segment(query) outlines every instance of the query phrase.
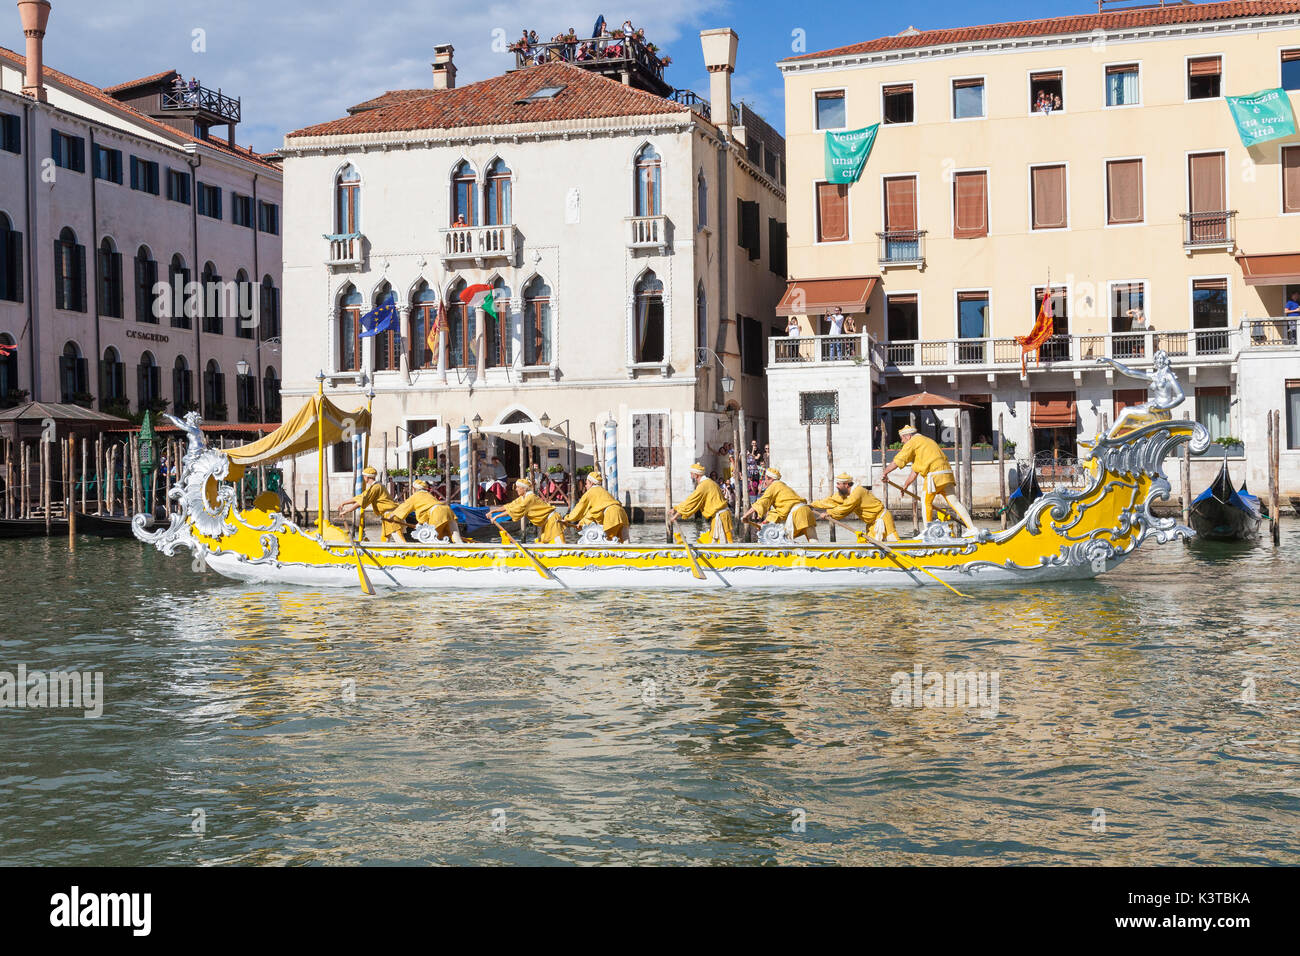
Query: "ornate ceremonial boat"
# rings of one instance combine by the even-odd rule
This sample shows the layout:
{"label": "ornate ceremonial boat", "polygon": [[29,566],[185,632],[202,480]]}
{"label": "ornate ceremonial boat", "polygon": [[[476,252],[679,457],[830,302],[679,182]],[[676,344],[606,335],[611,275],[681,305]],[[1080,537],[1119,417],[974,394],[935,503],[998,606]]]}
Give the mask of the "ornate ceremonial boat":
{"label": "ornate ceremonial boat", "polygon": [[953,537],[947,526],[932,523],[918,539],[891,543],[888,550],[864,543],[793,543],[777,525],[764,526],[757,544],[660,545],[611,543],[588,533],[578,544],[520,546],[511,542],[454,544],[434,538],[430,527],[416,529],[416,543],[354,543],[334,525],[299,526],[277,511],[238,508],[233,484],[247,464],[266,460],[265,456],[306,448],[308,428],[330,438],[314,437],[313,446],[335,440],[340,422],[369,421],[366,412],[342,413],[319,397],[307,419],[282,426],[294,434],[263,439],[253,453],[207,447],[195,412],[176,422],[189,435],[182,474],[171,494],[175,507],[167,527],[149,531],[144,514],[135,516],[135,536],[170,556],[183,547],[223,576],[255,584],[356,588],[359,563],[376,588],[717,588],[738,587],[820,588],[828,586],[935,586],[934,577],[957,585],[1020,584],[1090,578],[1115,567],[1150,538],[1162,543],[1191,535],[1190,529],[1151,513],[1152,504],[1170,495],[1162,462],[1184,441],[1198,454],[1208,448],[1209,434],[1199,422],[1159,419],[1092,441],[1085,457],[1090,479],[1086,487],[1048,493],[1032,503],[1020,522],[1003,532],[980,532],[976,538]]}

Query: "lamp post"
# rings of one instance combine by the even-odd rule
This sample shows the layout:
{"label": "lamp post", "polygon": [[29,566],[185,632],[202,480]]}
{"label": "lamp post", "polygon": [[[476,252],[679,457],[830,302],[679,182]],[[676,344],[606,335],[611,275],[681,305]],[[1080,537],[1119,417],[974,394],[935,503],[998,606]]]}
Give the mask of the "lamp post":
{"label": "lamp post", "polygon": [[721,385],[724,393],[729,394],[734,390],[736,380],[729,375],[725,364],[717,354],[713,350],[706,347],[697,347],[698,358],[697,359],[697,366],[709,364],[704,360],[708,357],[711,357],[717,361],[722,371]]}
{"label": "lamp post", "polygon": [[237,387],[238,393],[240,420],[245,420],[247,416],[247,381],[251,366],[246,359],[242,358],[236,364],[236,369],[239,382]]}

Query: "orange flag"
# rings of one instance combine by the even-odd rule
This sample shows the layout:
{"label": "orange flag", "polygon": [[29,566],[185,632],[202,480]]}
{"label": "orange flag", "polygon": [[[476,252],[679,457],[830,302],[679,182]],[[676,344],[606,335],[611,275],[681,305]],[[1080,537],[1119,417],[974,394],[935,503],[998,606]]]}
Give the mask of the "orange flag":
{"label": "orange flag", "polygon": [[1037,350],[1053,333],[1053,312],[1051,288],[1046,286],[1037,319],[1028,336],[1015,336],[1015,341],[1020,345],[1022,352],[1022,376],[1027,375],[1026,362],[1026,357],[1029,352]]}

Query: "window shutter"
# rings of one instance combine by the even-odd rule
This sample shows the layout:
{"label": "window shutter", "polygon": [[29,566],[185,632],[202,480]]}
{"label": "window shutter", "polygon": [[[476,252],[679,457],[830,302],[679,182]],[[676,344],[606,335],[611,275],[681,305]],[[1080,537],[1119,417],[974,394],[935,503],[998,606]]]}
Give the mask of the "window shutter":
{"label": "window shutter", "polygon": [[7,233],[8,239],[8,245],[5,251],[5,260],[2,267],[6,267],[9,275],[8,288],[8,295],[10,300],[16,302],[23,302],[23,283],[22,254],[23,250],[22,233],[12,230]]}
{"label": "window shutter", "polygon": [[74,246],[75,252],[75,283],[74,294],[76,298],[76,310],[83,312],[87,311],[87,283],[86,260],[86,249],[84,245],[78,244]]}
{"label": "window shutter", "polygon": [[1143,221],[1142,184],[1143,168],[1141,159],[1127,160],[1107,162],[1108,224],[1136,223]]}
{"label": "window shutter", "polygon": [[1188,63],[1188,76],[1207,76],[1221,74],[1221,61],[1219,56],[1192,59]]}
{"label": "window shutter", "polygon": [[1190,198],[1190,211],[1194,213],[1199,212],[1213,212],[1223,210],[1225,205],[1224,153],[1203,153],[1189,156]]}
{"label": "window shutter", "polygon": [[53,242],[54,252],[55,288],[55,309],[66,309],[65,282],[65,261],[63,257],[63,242],[57,239]]}
{"label": "window shutter", "polygon": [[58,131],[51,130],[51,156],[56,166],[64,166],[62,144],[62,138]]}
{"label": "window shutter", "polygon": [[916,177],[900,177],[885,180],[885,231],[914,231],[917,227],[916,204]]}
{"label": "window shutter", "polygon": [[884,86],[882,92],[884,96],[894,95],[912,92],[912,84],[901,84],[899,85],[890,85]]}
{"label": "window shutter", "polygon": [[1031,168],[1032,190],[1032,211],[1033,229],[1063,228],[1068,224],[1067,217],[1066,179],[1064,165]]}
{"label": "window shutter", "polygon": [[122,268],[121,252],[112,252],[110,258],[111,293],[114,307],[113,315],[117,317],[123,317]]}
{"label": "window shutter", "polygon": [[1077,427],[1077,412],[1074,392],[1036,392],[1032,394],[1031,413],[1031,426],[1035,428]]}
{"label": "window shutter", "polygon": [[847,205],[848,189],[847,184],[837,184],[821,183],[817,185],[819,222],[819,241],[835,241],[847,239]]}
{"label": "window shutter", "polygon": [[[1300,146],[1289,146],[1282,149],[1283,184],[1282,190],[1283,196],[1283,212],[1292,213],[1300,212]],[[1299,56],[1300,51],[1295,51]]]}
{"label": "window shutter", "polygon": [[85,391],[88,387],[88,361],[83,357],[78,357],[75,361],[75,382],[77,387],[77,391]]}
{"label": "window shutter", "polygon": [[987,236],[988,230],[986,173],[982,171],[959,172],[954,175],[954,238],[973,238]]}

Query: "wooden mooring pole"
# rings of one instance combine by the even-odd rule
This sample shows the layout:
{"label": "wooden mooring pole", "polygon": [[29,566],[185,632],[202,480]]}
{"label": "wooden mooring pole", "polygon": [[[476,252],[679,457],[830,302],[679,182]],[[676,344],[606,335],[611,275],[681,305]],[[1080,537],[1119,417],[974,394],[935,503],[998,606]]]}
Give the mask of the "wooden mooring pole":
{"label": "wooden mooring pole", "polygon": [[[832,423],[829,413],[826,422],[826,440],[828,471],[828,497],[834,492],[835,484],[835,472],[832,433]],[[829,530],[829,538],[832,543],[836,542],[836,525],[832,523]]]}
{"label": "wooden mooring pole", "polygon": [[1004,436],[1003,430],[1004,424],[1004,418],[1003,413],[999,413],[996,440],[998,444],[997,458],[999,483],[999,496],[1000,506],[999,515],[1001,528],[1005,530],[1007,526],[1007,489],[1005,465]]}
{"label": "wooden mooring pole", "polygon": [[1269,429],[1270,439],[1268,466],[1270,503],[1271,535],[1274,545],[1280,544],[1280,448],[1281,441],[1280,411],[1272,409],[1269,413]]}
{"label": "wooden mooring pole", "polygon": [[[1180,476],[1182,486],[1181,490],[1182,522],[1185,527],[1189,524],[1191,493],[1191,478],[1190,443],[1186,441],[1183,445],[1183,451]],[[1184,419],[1188,419],[1189,415],[1184,413]]]}
{"label": "wooden mooring pole", "polygon": [[672,432],[670,420],[665,438],[664,457],[664,481],[665,485],[664,494],[664,516],[666,543],[673,544],[673,527],[672,516],[673,512],[672,489]]}

